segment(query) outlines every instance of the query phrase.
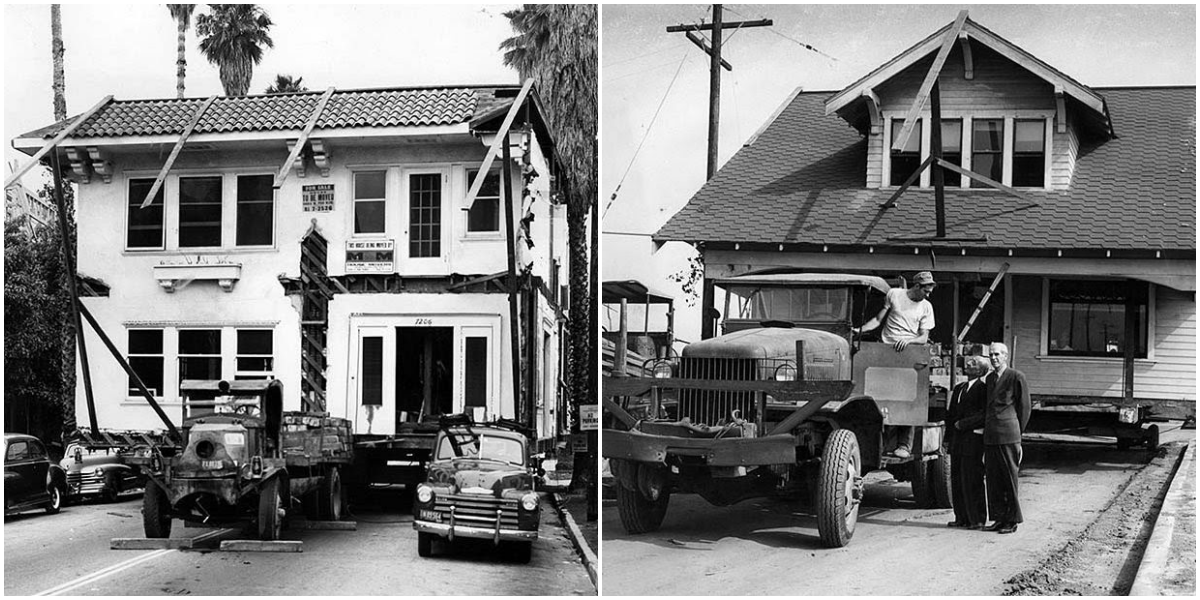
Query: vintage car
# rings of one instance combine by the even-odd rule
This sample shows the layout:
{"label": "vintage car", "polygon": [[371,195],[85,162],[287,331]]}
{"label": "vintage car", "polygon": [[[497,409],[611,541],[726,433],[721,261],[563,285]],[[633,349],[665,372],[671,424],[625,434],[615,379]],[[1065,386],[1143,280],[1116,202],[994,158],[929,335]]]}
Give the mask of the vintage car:
{"label": "vintage car", "polygon": [[43,443],[34,436],[6,433],[4,437],[4,453],[5,459],[4,482],[5,516],[42,507],[50,514],[59,512],[67,492],[65,474],[59,466],[51,461]]}
{"label": "vintage car", "polygon": [[89,448],[79,444],[70,444],[60,465],[65,472],[68,486],[68,500],[73,501],[91,497],[97,497],[106,502],[115,502],[123,492],[144,488],[146,479],[139,469],[127,463],[125,459],[130,450],[125,451],[115,448]]}
{"label": "vintage car", "polygon": [[423,557],[431,556],[434,541],[439,538],[451,542],[459,538],[474,538],[490,540],[498,547],[502,542],[511,547],[516,560],[528,563],[540,521],[540,501],[535,484],[541,469],[531,466],[527,434],[515,423],[502,421],[488,424],[475,424],[465,417],[444,418],[435,442],[435,451],[424,483],[417,485],[414,503],[414,527],[418,533],[418,554]]}

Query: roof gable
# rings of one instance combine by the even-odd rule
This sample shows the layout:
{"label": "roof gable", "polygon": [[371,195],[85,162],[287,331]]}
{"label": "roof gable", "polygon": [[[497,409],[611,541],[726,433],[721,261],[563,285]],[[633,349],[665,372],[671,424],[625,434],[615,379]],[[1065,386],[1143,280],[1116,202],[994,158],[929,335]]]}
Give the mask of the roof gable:
{"label": "roof gable", "polygon": [[[1104,120],[1108,121],[1108,112],[1103,98],[1093,90],[1030,54],[1024,50],[967,18],[958,37],[965,37],[983,45],[1032,73],[1072,98]],[[825,102],[824,113],[828,115],[845,112],[872,95],[874,89],[939,50],[955,23],[950,23],[848,86],[830,96]]]}

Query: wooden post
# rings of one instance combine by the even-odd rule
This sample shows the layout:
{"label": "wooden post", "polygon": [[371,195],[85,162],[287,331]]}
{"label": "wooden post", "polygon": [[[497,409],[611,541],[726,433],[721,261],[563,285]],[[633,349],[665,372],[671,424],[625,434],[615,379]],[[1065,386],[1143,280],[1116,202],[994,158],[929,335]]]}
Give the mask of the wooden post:
{"label": "wooden post", "polygon": [[515,414],[522,415],[523,400],[521,392],[522,388],[521,381],[522,377],[521,366],[519,289],[516,260],[514,205],[512,189],[511,156],[507,130],[503,133],[502,156],[502,181],[506,220],[508,273],[507,280],[510,314],[510,335],[511,365]]}
{"label": "wooden post", "polygon": [[85,335],[80,318],[81,302],[78,295],[76,280],[77,275],[74,254],[71,244],[58,153],[56,148],[51,157],[58,220],[61,234],[64,260],[67,275],[68,287],[72,305],[72,318],[75,330],[89,416],[89,424],[93,432],[98,430],[97,419],[87,351],[85,341]]}
{"label": "wooden post", "polygon": [[702,293],[702,324],[701,339],[707,339],[712,338],[715,334],[715,319],[713,314],[715,298],[715,284],[710,280],[705,278],[703,282]]}
{"label": "wooden post", "polygon": [[1138,317],[1137,313],[1139,284],[1133,279],[1126,279],[1125,286],[1124,326],[1123,355],[1123,399],[1125,404],[1133,404],[1134,398],[1135,360],[1138,348]]}
{"label": "wooden post", "polygon": [[946,237],[946,227],[944,193],[944,180],[942,167],[939,163],[942,159],[941,121],[939,86],[935,78],[930,94],[931,110],[931,152],[930,156],[934,159],[931,172],[935,194],[936,234],[939,237]]}
{"label": "wooden post", "polygon": [[627,375],[626,363],[627,359],[628,329],[628,302],[626,298],[621,298],[620,303],[620,313],[619,317],[620,325],[620,332],[618,342],[614,349],[614,361],[613,374],[618,377]]}
{"label": "wooden post", "polygon": [[[957,328],[960,317],[960,304],[959,300],[960,290],[960,283],[956,274],[952,276],[952,310],[953,326],[952,331]],[[951,362],[949,372],[949,389],[947,392],[947,407],[948,409],[950,395],[955,387],[956,381],[956,372],[958,353],[958,340],[952,338],[951,341],[952,346],[951,351]]]}

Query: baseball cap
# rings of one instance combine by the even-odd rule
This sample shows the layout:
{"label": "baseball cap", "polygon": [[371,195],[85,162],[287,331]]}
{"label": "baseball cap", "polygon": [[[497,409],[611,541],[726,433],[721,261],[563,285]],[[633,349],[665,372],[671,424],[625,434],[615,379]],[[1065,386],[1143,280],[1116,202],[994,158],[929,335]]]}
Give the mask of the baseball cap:
{"label": "baseball cap", "polygon": [[928,271],[923,271],[917,273],[914,277],[914,284],[919,285],[924,285],[935,284],[934,279],[932,274]]}

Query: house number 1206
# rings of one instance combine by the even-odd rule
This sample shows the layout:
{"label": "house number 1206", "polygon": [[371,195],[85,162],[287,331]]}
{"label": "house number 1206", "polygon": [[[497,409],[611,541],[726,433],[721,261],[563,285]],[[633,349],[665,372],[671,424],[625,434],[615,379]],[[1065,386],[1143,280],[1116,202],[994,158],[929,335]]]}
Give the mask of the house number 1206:
{"label": "house number 1206", "polygon": [[415,325],[419,326],[426,325],[433,325],[433,320],[429,318],[415,318]]}

